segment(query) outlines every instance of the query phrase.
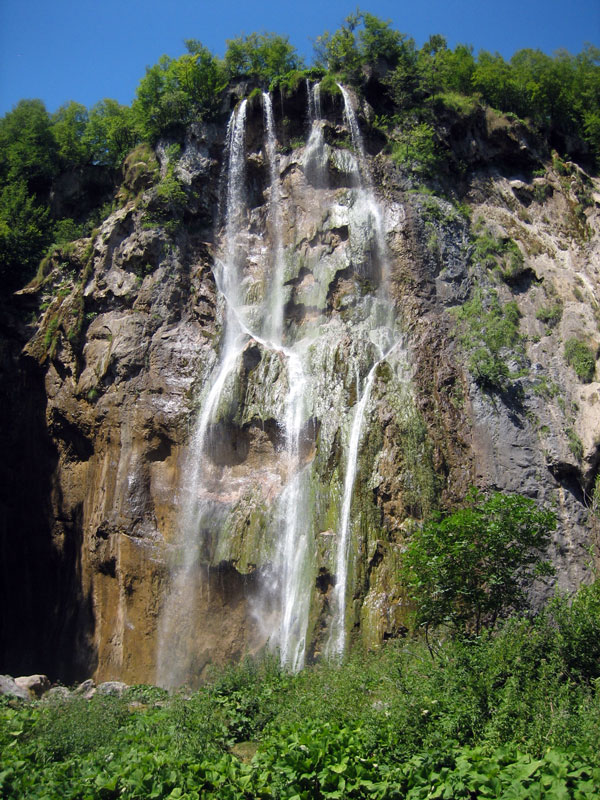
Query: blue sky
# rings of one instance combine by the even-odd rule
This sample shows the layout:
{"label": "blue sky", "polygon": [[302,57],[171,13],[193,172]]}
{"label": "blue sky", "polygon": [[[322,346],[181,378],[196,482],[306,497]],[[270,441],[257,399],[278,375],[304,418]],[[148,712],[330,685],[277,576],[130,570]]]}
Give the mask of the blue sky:
{"label": "blue sky", "polygon": [[[326,30],[334,31],[357,4],[346,0],[303,0],[297,4],[279,0],[209,0],[31,0],[0,0],[0,114],[4,114],[21,98],[40,97],[51,111],[72,99],[89,107],[106,96],[130,104],[146,66],[154,64],[163,53],[176,57],[184,51],[183,39],[196,38],[220,56],[224,53],[226,39],[254,31],[270,31],[288,35],[293,45],[310,61],[313,40]],[[551,53],[562,47],[576,54],[587,41],[600,47],[600,0],[418,0],[403,3],[391,0],[364,1],[360,8],[392,22],[395,28],[414,37],[419,46],[434,32],[445,35],[451,47],[459,43],[473,44],[474,48],[500,52],[506,59],[519,48],[532,47]]]}

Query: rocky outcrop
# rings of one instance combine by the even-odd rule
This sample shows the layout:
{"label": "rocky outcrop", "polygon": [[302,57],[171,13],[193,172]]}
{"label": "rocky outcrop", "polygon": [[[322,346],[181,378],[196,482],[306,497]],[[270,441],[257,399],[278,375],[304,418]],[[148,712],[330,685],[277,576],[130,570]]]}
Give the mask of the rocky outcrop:
{"label": "rocky outcrop", "polygon": [[[403,335],[397,349],[377,367],[360,448],[353,504],[347,627],[351,637],[371,645],[403,633],[406,614],[397,568],[407,527],[437,505],[448,508],[460,503],[470,485],[516,491],[555,505],[560,520],[551,554],[561,589],[572,590],[588,575],[587,552],[595,531],[588,507],[598,471],[598,383],[582,384],[564,358],[564,341],[575,336],[598,350],[599,210],[592,196],[599,184],[576,166],[545,162],[543,176],[530,171],[542,156],[523,130],[504,120],[479,118],[455,134],[455,153],[469,165],[462,180],[472,219],[445,199],[408,190],[406,175],[382,152],[370,159],[388,252],[379,253],[357,193],[340,100],[326,98],[324,182],[307,168],[306,150],[296,139],[307,130],[296,109],[306,102],[300,91],[277,119],[285,296],[290,342],[305,339],[312,387],[301,437],[300,464],[307,465],[309,508],[301,511],[311,532],[310,599],[307,657],[324,653],[336,579],[335,551],[352,414],[380,343],[369,338],[380,323],[376,306],[384,286]],[[119,197],[126,203],[106,219],[95,236],[51,264],[45,280],[22,299],[43,308],[21,354],[16,342],[2,354],[5,374],[18,377],[14,396],[2,398],[3,430],[14,478],[5,501],[2,649],[11,673],[42,668],[53,678],[154,682],[162,617],[177,553],[195,424],[223,345],[224,302],[217,288],[223,217],[219,201],[226,119],[223,124],[191,126],[174,170],[167,142],[156,148],[163,184],[144,160],[129,162]],[[268,584],[274,549],[269,520],[290,476],[282,419],[290,381],[283,354],[255,336],[239,353],[226,395],[212,424],[209,477],[202,486],[219,521],[219,534],[206,535],[197,570],[202,586],[179,621],[193,679],[210,663],[235,660],[264,646],[267,636],[255,619],[277,613]],[[521,316],[518,352],[501,352],[514,375],[501,391],[478,383],[467,369],[469,354],[456,313],[476,290],[503,303],[516,300]],[[257,308],[265,306],[274,235],[261,101],[255,97],[248,108],[248,261],[243,288]],[[511,272],[503,261],[502,246],[484,262],[475,241],[484,229],[499,243],[513,241],[518,252]],[[543,322],[550,307],[562,310],[558,322]],[[552,589],[540,584],[532,600],[539,603]],[[168,193],[169,169],[178,182],[179,194]]]}

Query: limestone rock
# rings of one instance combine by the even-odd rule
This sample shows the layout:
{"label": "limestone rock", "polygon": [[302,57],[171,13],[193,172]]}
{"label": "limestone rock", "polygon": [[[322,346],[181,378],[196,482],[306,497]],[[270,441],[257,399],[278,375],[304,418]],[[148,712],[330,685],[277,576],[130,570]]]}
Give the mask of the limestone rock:
{"label": "limestone rock", "polygon": [[107,681],[99,684],[96,688],[96,693],[100,695],[122,696],[124,692],[128,689],[128,685],[126,683],[118,681]]}
{"label": "limestone rock", "polygon": [[[42,670],[69,683],[120,679],[102,684],[80,683],[77,694],[124,690],[126,683],[155,682],[160,660],[168,670],[184,651],[195,680],[210,666],[262,651],[276,620],[280,586],[272,568],[285,515],[280,504],[294,467],[287,444],[291,373],[285,349],[294,342],[307,370],[303,414],[296,457],[309,502],[299,515],[311,536],[308,655],[324,653],[333,600],[341,509],[353,418],[371,370],[385,348],[386,320],[393,318],[399,346],[375,370],[357,458],[349,565],[348,621],[353,637],[370,645],[403,634],[406,610],[396,576],[406,530],[436,505],[449,509],[460,504],[470,486],[520,492],[556,507],[560,523],[550,552],[560,588],[570,592],[589,577],[587,549],[595,532],[587,507],[600,464],[598,383],[581,384],[564,359],[564,342],[572,336],[599,346],[600,210],[596,200],[577,216],[575,199],[584,183],[593,199],[600,195],[599,181],[575,168],[567,187],[523,124],[483,110],[462,121],[440,119],[440,134],[465,172],[457,189],[467,201],[471,217],[443,198],[414,191],[410,176],[382,152],[368,157],[378,209],[356,185],[357,154],[339,145],[348,139],[340,102],[330,97],[322,123],[323,147],[316,160],[294,137],[305,137],[304,83],[282,102],[289,129],[278,118],[280,198],[281,291],[288,325],[283,344],[275,347],[266,334],[276,226],[269,204],[271,190],[260,95],[248,104],[246,227],[238,245],[244,254],[240,323],[253,331],[238,348],[205,431],[207,446],[200,454],[195,437],[201,410],[219,373],[224,341],[222,214],[218,199],[229,105],[219,122],[189,126],[175,171],[187,198],[172,219],[156,222],[158,173],[166,175],[169,142],[127,164],[121,206],[103,221],[97,233],[54,266],[46,296],[21,295],[20,302],[40,305],[37,324],[16,330],[0,351],[0,374],[11,391],[0,395],[3,493],[0,509],[7,519],[1,578],[8,604],[0,645],[9,672]],[[469,373],[469,353],[456,313],[476,291],[519,307],[519,346],[502,354],[514,375],[506,392],[490,392]],[[512,277],[476,260],[477,224],[487,227],[499,241],[512,240],[523,261]],[[169,595],[181,613],[172,647],[158,648]],[[173,590],[184,567],[196,589],[193,600]],[[187,525],[199,548],[187,564],[180,541]],[[554,588],[541,583],[530,598],[538,607]],[[226,99],[234,103],[250,88],[239,83]],[[207,518],[184,512],[202,500]],[[201,461],[205,479],[200,488],[191,480]],[[530,178],[545,158],[546,176]],[[44,696],[70,695],[58,686]],[[64,198],[79,196],[77,180]],[[374,137],[366,152],[381,149]],[[258,605],[265,625],[256,624]]]}
{"label": "limestone rock", "polygon": [[5,675],[0,675],[0,694],[5,696],[12,697],[23,700],[30,700],[32,696],[27,689],[17,684],[15,680],[11,676]]}
{"label": "limestone rock", "polygon": [[31,696],[40,697],[50,689],[51,683],[47,676],[38,674],[35,675],[16,677],[15,682],[18,686],[29,692]]}
{"label": "limestone rock", "polygon": [[43,699],[44,702],[55,703],[67,702],[73,695],[71,691],[65,686],[58,685],[52,687],[44,694]]}

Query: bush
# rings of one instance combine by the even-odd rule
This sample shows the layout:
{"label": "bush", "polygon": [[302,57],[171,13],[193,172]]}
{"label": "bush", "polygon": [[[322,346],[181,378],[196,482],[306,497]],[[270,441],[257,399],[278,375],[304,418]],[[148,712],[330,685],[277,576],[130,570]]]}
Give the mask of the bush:
{"label": "bush", "polygon": [[536,318],[550,328],[554,328],[561,320],[563,310],[562,303],[558,302],[549,306],[543,306],[536,312]]}
{"label": "bush", "polygon": [[523,606],[525,599],[524,586],[537,574],[551,574],[550,565],[540,560],[540,552],[549,542],[550,534],[557,526],[554,512],[537,509],[535,502],[520,495],[492,494],[488,499],[476,492],[469,496],[465,507],[443,518],[439,516],[412,532],[403,559],[402,576],[415,609],[416,624],[427,629],[445,625],[458,632],[470,632],[478,635],[483,625],[494,626],[499,616]]}
{"label": "bush", "polygon": [[519,331],[520,312],[516,302],[512,301],[501,306],[495,292],[490,293],[485,306],[483,295],[477,290],[471,298],[455,313],[461,329],[461,342],[469,355],[468,364],[469,370],[475,379],[483,388],[495,392],[505,392],[509,386],[511,375],[506,359],[509,353],[514,355],[521,346],[521,337]]}
{"label": "bush", "polygon": [[418,177],[431,177],[439,166],[441,161],[435,142],[435,133],[433,127],[426,122],[415,122],[398,129],[394,136],[392,143],[392,158],[397,164],[405,166]]}
{"label": "bush", "polygon": [[596,357],[594,351],[583,342],[575,338],[570,338],[565,344],[564,351],[565,359],[568,364],[573,367],[577,376],[582,383],[589,383],[595,378],[595,365]]}

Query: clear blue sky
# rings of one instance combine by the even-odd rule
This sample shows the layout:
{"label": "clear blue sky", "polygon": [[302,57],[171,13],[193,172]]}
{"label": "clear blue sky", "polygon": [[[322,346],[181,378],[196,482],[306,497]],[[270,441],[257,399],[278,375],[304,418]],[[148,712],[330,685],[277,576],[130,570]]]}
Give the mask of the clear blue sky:
{"label": "clear blue sky", "polygon": [[[292,44],[308,59],[312,58],[312,41],[326,30],[334,31],[357,4],[346,0],[286,0],[136,0],[0,0],[0,116],[22,98],[42,98],[50,111],[73,99],[89,107],[106,96],[129,104],[146,67],[154,64],[163,53],[176,57],[185,51],[183,39],[196,38],[218,55],[223,55],[226,39],[255,31],[270,31],[288,35]],[[404,3],[397,0],[364,0],[360,8],[392,22],[395,28],[414,37],[419,46],[433,33],[442,33],[452,47],[460,42],[510,57],[517,49],[529,47],[552,53],[560,47],[577,54],[587,41],[600,47],[600,0],[413,0]]]}

